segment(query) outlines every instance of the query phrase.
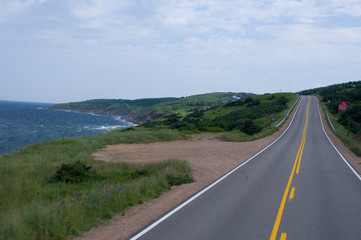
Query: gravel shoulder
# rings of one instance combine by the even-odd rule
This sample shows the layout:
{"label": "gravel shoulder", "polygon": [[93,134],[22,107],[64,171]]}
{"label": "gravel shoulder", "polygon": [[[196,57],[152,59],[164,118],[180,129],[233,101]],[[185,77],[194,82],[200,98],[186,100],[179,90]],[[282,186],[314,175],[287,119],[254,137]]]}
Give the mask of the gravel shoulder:
{"label": "gravel shoulder", "polygon": [[[111,145],[100,151],[93,154],[95,159],[110,162],[120,162],[143,163],[155,162],[164,160],[175,157],[186,160],[190,164],[195,182],[170,188],[172,189],[159,197],[143,204],[128,209],[123,216],[119,214],[112,218],[107,224],[94,228],[80,237],[76,238],[78,240],[85,240],[96,239],[98,240],[125,239],[146,226],[208,185],[242,163],[257,153],[277,138],[286,128],[289,124],[295,111],[294,110],[287,122],[273,135],[261,139],[250,142],[223,142],[212,139],[213,135],[203,134],[195,136],[192,141],[178,141],[147,144],[127,144]],[[325,129],[332,141],[356,170],[361,174],[361,159],[354,154],[336,137],[328,126],[323,113],[321,112]]]}

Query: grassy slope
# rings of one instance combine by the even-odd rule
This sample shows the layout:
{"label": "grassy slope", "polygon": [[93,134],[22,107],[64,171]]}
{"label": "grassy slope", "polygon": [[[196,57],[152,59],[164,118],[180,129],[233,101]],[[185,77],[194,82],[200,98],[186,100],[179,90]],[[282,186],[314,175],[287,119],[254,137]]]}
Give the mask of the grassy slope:
{"label": "grassy slope", "polygon": [[[143,165],[127,164],[115,164],[93,161],[91,153],[109,144],[166,141],[186,138],[185,136],[175,131],[166,129],[152,130],[140,128],[120,130],[96,136],[77,139],[62,139],[37,144],[25,147],[20,150],[10,154],[0,156],[0,239],[65,239],[66,236],[79,233],[101,223],[106,219],[111,218],[114,214],[123,212],[127,208],[158,196],[169,189],[171,185],[189,181],[190,168],[187,163],[180,160],[171,160],[154,164]],[[79,161],[91,166],[103,178],[99,180],[90,180],[79,184],[63,183],[55,183],[49,181],[61,164],[69,164]]]}
{"label": "grassy slope", "polygon": [[[237,129],[228,132],[224,132],[218,136],[220,140],[227,141],[233,141],[237,142],[242,141],[251,141],[265,137],[270,135],[274,133],[277,129],[275,128],[277,124],[281,122],[286,115],[288,111],[296,101],[298,96],[294,94],[287,93],[283,93],[279,94],[275,94],[267,95],[269,94],[256,96],[254,97],[262,102],[265,101],[271,96],[274,95],[278,97],[285,96],[288,100],[287,104],[287,108],[284,109],[278,112],[272,111],[273,114],[275,114],[275,120],[271,122],[270,113],[268,112],[265,113],[254,121],[256,125],[260,126],[260,132],[250,135],[246,134],[241,131]],[[288,118],[290,116],[287,116],[287,120]]]}
{"label": "grassy slope", "polygon": [[[324,112],[326,116],[329,115],[332,124],[335,129],[335,133],[337,137],[341,139],[345,146],[347,147],[358,156],[361,157],[361,141],[355,138],[355,137],[351,132],[351,137],[348,133],[347,129],[338,122],[338,118],[337,114],[331,114],[326,104],[327,103],[321,102],[321,105]],[[329,125],[330,125],[329,121],[327,120]],[[320,95],[319,98],[321,98]]]}
{"label": "grassy slope", "polygon": [[[144,124],[145,127],[163,126],[173,129],[177,129],[183,132],[189,132],[193,133],[206,131],[211,132],[228,132],[225,134],[229,136],[233,135],[232,142],[243,139],[253,139],[255,135],[259,138],[263,136],[268,135],[274,132],[274,127],[284,116],[297,97],[297,96],[291,93],[280,93],[274,94],[259,95],[249,98],[203,109],[192,112],[186,115],[176,114],[158,119],[152,122]],[[271,123],[271,114],[275,114],[276,120]],[[224,138],[224,140],[232,140],[229,138]],[[228,133],[233,131],[233,134]]]}
{"label": "grassy slope", "polygon": [[233,95],[240,96],[238,97],[246,98],[254,94],[242,93],[213,93],[209,94],[204,94],[181,98],[158,104],[153,107],[157,108],[184,116],[193,111],[205,108],[208,108],[213,106],[222,104],[226,102],[231,99]]}
{"label": "grassy slope", "polygon": [[243,93],[211,93],[209,94],[203,94],[180,98],[158,98],[148,99],[126,100],[108,100],[102,99],[55,105],[53,108],[74,110],[77,111],[93,112],[98,113],[123,116],[127,119],[136,123],[142,123],[148,120],[152,120],[162,116],[168,115],[174,113],[185,115],[189,112],[199,109],[221,104],[228,101],[234,95],[245,97],[251,96],[253,94]]}

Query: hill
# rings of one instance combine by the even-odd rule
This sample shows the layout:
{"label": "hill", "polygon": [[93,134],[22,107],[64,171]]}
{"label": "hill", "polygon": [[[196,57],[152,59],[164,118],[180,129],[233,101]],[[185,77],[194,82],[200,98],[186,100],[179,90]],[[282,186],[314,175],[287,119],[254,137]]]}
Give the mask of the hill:
{"label": "hill", "polygon": [[250,93],[211,93],[205,94],[179,98],[148,98],[132,100],[118,99],[99,99],[77,102],[58,104],[50,107],[51,109],[68,110],[101,114],[121,116],[127,120],[139,124],[164,116],[175,114],[185,115],[190,112],[200,109],[207,108],[227,102],[248,97],[254,95]]}
{"label": "hill", "polygon": [[[311,94],[319,96],[322,101],[324,111],[330,115],[331,120],[335,126],[336,135],[344,142],[345,146],[349,147],[356,155],[361,156],[361,81],[354,82],[351,82],[333,85],[325,87],[312,89],[300,92],[300,94],[307,95]],[[338,107],[339,101],[348,101],[350,104],[346,111],[338,111]]]}
{"label": "hill", "polygon": [[213,106],[208,108],[198,109],[185,115],[177,114],[172,114],[151,122],[146,123],[142,126],[149,127],[164,126],[173,129],[177,129],[184,132],[227,132],[232,131],[248,135],[253,135],[260,132],[266,128],[269,129],[272,124],[271,115],[274,114],[274,120],[280,120],[285,114],[285,112],[294,102],[296,95],[291,93],[278,93],[276,94],[271,94],[257,95],[239,100]]}
{"label": "hill", "polygon": [[[308,90],[300,92],[300,94],[307,95],[311,94],[315,95],[316,94],[321,96],[322,102],[326,103],[328,109],[330,113],[334,114],[340,124],[349,129],[356,137],[361,138],[361,80],[356,82],[351,82],[333,85],[325,87],[313,89]],[[338,105],[339,101],[349,101],[350,105],[346,111],[340,112],[338,110]]]}

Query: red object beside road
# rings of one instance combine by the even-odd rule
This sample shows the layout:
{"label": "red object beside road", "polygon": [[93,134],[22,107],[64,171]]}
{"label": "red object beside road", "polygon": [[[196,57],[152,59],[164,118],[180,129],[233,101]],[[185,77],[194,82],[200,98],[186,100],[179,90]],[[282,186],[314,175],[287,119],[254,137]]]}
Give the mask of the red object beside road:
{"label": "red object beside road", "polygon": [[339,111],[345,111],[348,107],[350,103],[348,102],[350,101],[339,101],[338,110]]}

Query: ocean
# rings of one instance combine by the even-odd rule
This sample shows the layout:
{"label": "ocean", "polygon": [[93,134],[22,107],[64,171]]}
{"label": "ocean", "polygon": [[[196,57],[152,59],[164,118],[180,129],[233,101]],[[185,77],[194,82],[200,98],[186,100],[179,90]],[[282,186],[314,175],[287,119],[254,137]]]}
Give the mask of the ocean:
{"label": "ocean", "polygon": [[84,113],[46,109],[53,104],[4,101],[0,101],[0,154],[8,153],[18,149],[23,146],[44,141],[55,140],[64,137],[80,137],[96,135],[102,133],[121,128],[129,127],[135,124],[128,122],[117,116],[108,116],[89,113]]}

